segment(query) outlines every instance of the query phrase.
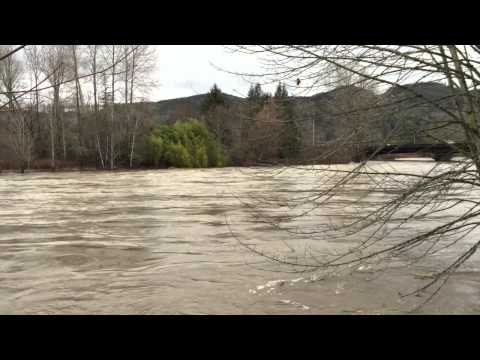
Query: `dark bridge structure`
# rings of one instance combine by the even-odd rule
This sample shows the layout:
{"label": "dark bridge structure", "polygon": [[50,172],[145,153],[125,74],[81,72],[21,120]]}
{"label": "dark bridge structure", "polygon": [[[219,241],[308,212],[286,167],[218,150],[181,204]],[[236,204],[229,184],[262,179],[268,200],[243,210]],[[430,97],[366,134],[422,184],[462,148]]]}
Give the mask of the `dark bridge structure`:
{"label": "dark bridge structure", "polygon": [[466,143],[438,143],[436,144],[409,144],[376,146],[370,146],[366,148],[365,154],[367,158],[376,159],[390,159],[413,156],[424,157],[430,157],[437,161],[450,161],[454,155],[459,155],[468,156],[469,151]]}

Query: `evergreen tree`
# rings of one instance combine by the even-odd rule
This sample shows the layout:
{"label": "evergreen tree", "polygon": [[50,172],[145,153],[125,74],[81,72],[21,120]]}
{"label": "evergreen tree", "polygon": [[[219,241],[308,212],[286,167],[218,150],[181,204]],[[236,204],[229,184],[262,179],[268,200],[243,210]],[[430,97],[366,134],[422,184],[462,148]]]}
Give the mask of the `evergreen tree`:
{"label": "evergreen tree", "polygon": [[202,105],[202,112],[205,113],[217,107],[218,106],[225,106],[226,104],[226,100],[224,95],[220,89],[215,83],[207,95]]}
{"label": "evergreen tree", "polygon": [[248,93],[247,98],[250,102],[257,102],[257,103],[261,102],[262,97],[263,93],[262,88],[261,90],[261,85],[257,83],[255,86],[251,85],[251,86]]}
{"label": "evergreen tree", "polygon": [[287,98],[288,96],[288,92],[284,84],[280,83],[279,83],[276,89],[274,96],[277,99]]}
{"label": "evergreen tree", "polygon": [[280,156],[283,158],[294,158],[299,156],[301,145],[301,135],[299,127],[295,120],[292,104],[288,97],[289,97],[288,92],[284,84],[279,83],[275,92],[274,98],[280,109],[280,117],[283,125],[281,130],[280,139]]}
{"label": "evergreen tree", "polygon": [[261,110],[264,105],[268,102],[268,100],[272,98],[271,94],[262,90],[261,85],[257,83],[254,87],[252,84],[248,92],[247,99],[257,112]]}

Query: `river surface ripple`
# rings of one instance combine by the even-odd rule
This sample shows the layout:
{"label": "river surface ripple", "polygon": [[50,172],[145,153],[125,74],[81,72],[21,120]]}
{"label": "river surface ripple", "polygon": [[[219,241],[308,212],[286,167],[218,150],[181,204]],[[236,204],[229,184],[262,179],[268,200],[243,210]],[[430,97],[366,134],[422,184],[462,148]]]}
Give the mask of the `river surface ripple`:
{"label": "river surface ripple", "polygon": [[[347,275],[324,275],[277,272],[266,264],[264,259],[244,248],[239,242],[240,238],[271,251],[302,253],[311,240],[307,235],[272,229],[262,219],[262,212],[270,219],[280,215],[278,204],[312,195],[319,187],[319,167],[302,167],[270,170],[247,168],[197,169],[177,169],[149,171],[0,174],[0,314],[325,314],[363,314],[404,313],[419,299],[399,298],[398,293],[424,283],[416,274],[433,270],[416,268],[396,268],[377,274],[359,269]],[[480,309],[480,286],[475,257],[470,261],[471,265],[446,286],[440,297],[421,310],[428,313],[477,313]],[[372,193],[364,203],[351,204],[365,185],[359,183],[326,206],[298,218],[292,226],[307,229],[327,220],[331,223],[357,215],[360,207],[367,209],[386,194]],[[429,162],[397,162],[380,166],[401,166],[402,171],[423,171],[433,164]],[[346,246],[341,241],[333,239],[327,243],[329,248]],[[257,205],[254,213],[250,206],[253,202]]]}

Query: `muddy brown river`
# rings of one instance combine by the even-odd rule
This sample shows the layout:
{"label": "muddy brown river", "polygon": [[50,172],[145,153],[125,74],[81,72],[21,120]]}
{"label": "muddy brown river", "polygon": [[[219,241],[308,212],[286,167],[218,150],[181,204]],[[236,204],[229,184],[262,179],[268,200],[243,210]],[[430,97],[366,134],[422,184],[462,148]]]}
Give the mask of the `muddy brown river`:
{"label": "muddy brown river", "polygon": [[[398,292],[407,292],[425,283],[425,275],[447,264],[455,253],[455,247],[421,265],[408,265],[399,258],[382,270],[367,265],[349,269],[348,273],[301,273],[272,263],[242,246],[243,241],[263,251],[294,257],[305,254],[306,249],[344,249],[356,240],[328,239],[314,240],[304,233],[273,228],[263,220],[283,216],[277,205],[312,195],[319,186],[320,166],[279,169],[224,168],[220,169],[174,169],[149,171],[0,174],[0,314],[401,314],[408,313],[422,297],[400,297]],[[439,295],[421,309],[420,313],[470,314],[480,312],[480,293],[479,260],[477,254],[449,280]],[[305,213],[288,223],[288,229],[310,229],[325,223],[335,223],[362,213],[385,196],[381,193],[373,193],[359,203],[352,204],[367,184],[359,183],[347,189],[328,205]],[[421,172],[432,166],[432,162],[399,161],[371,166],[400,167],[402,171]],[[290,209],[293,214],[309,208],[307,204]],[[405,234],[422,226],[422,222],[411,224]],[[478,232],[470,235],[474,239]]]}

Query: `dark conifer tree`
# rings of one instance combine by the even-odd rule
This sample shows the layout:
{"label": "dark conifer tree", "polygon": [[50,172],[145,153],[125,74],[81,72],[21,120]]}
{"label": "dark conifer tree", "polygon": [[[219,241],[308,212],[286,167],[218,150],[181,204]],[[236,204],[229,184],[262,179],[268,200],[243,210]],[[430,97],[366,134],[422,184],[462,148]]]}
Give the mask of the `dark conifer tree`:
{"label": "dark conifer tree", "polygon": [[279,83],[275,92],[274,99],[281,110],[280,111],[280,115],[283,126],[282,127],[280,137],[280,155],[282,158],[289,159],[298,157],[301,147],[301,135],[299,127],[295,120],[293,107],[289,97],[288,92],[284,84]]}
{"label": "dark conifer tree", "polygon": [[226,100],[224,95],[220,89],[215,83],[213,86],[207,95],[207,96],[202,105],[202,112],[205,113],[214,108],[218,106],[225,106],[226,104]]}

